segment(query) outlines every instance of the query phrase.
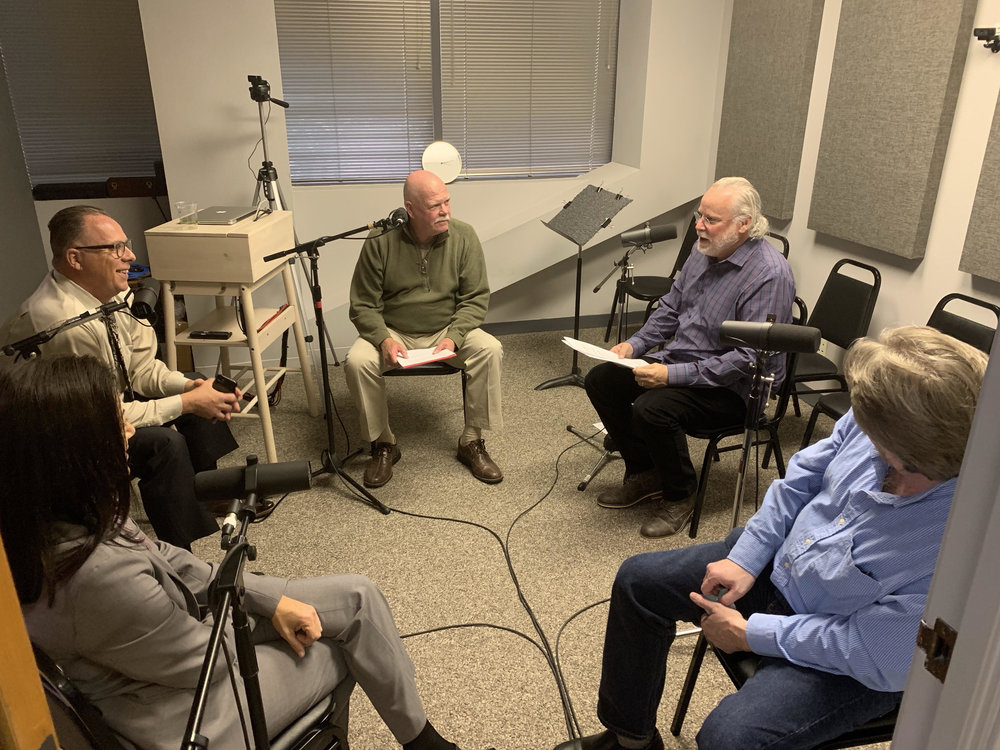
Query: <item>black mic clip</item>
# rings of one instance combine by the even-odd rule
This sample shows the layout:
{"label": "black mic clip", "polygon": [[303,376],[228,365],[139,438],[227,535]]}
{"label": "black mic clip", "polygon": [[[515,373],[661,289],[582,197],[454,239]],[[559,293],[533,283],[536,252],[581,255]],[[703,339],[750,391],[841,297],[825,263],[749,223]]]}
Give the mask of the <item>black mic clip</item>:
{"label": "black mic clip", "polygon": [[400,207],[393,210],[388,217],[376,220],[368,224],[369,229],[381,228],[382,229],[393,229],[405,225],[408,221],[409,217],[405,208]]}

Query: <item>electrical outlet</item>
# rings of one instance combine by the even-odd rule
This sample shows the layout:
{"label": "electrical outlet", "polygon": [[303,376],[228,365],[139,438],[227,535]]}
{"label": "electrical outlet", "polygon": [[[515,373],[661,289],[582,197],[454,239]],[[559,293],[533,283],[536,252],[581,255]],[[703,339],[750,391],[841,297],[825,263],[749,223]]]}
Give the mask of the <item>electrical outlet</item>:
{"label": "electrical outlet", "polygon": [[827,342],[821,339],[817,351],[818,354],[825,357],[827,354]]}

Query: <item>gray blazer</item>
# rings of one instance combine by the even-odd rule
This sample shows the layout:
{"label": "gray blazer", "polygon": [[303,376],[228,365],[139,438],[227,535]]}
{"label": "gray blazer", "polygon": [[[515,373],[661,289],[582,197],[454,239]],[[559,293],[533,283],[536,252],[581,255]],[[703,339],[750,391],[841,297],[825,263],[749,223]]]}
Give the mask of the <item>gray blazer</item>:
{"label": "gray blazer", "polygon": [[[202,611],[207,602],[207,590],[218,566],[205,563],[187,551],[139,535],[139,544],[121,538],[99,545],[76,574],[57,589],[53,607],[48,606],[47,592],[35,603],[21,609],[32,640],[53,658],[83,693],[103,712],[106,721],[115,731],[143,748],[175,750],[180,746],[211,633],[213,616]],[[212,750],[243,747],[242,733],[224,658],[221,652],[214,673],[200,733],[210,738]],[[289,581],[267,576],[245,575],[246,608],[254,622],[267,622],[271,638],[274,634],[269,620]],[[72,545],[82,530],[67,526],[64,545]],[[349,675],[341,657],[334,669],[339,672],[337,682]],[[224,639],[236,658],[231,623]],[[243,684],[237,673],[237,683],[244,707]],[[275,735],[284,725],[271,727],[269,718],[269,734]],[[294,692],[294,687],[285,685],[282,690]]]}

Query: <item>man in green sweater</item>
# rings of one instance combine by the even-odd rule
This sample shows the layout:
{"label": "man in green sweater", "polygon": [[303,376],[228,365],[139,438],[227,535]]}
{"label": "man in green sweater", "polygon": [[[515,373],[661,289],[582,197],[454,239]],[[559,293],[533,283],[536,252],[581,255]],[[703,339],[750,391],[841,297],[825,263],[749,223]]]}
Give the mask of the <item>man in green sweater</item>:
{"label": "man in green sweater", "polygon": [[364,485],[372,488],[387,484],[401,453],[389,425],[383,372],[398,367],[410,349],[432,349],[434,353],[450,350],[456,355],[446,361],[467,371],[465,427],[459,439],[457,457],[480,482],[495,483],[502,481],[503,473],[487,453],[481,430],[502,427],[500,378],[503,350],[499,341],[479,328],[485,317],[490,297],[484,254],[473,227],[450,217],[450,194],[444,182],[430,171],[421,170],[411,173],[404,182],[403,197],[409,220],[404,226],[367,237],[356,266],[350,290],[350,317],[360,334],[344,362],[348,385],[359,411],[362,432],[372,444],[371,457],[364,474]]}

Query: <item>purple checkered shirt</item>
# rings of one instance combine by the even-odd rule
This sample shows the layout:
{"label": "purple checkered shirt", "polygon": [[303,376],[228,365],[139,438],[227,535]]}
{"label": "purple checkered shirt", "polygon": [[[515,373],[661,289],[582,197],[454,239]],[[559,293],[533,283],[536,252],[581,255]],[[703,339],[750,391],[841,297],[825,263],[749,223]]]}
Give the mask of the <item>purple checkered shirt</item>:
{"label": "purple checkered shirt", "polygon": [[[751,347],[737,348],[719,345],[719,330],[722,322],[729,320],[763,322],[769,314],[774,314],[776,322],[791,323],[795,286],[791,268],[784,256],[764,239],[747,239],[728,259],[714,262],[695,248],[671,287],[649,319],[628,341],[636,358],[644,356],[668,365],[668,385],[696,387],[726,387],[747,399],[750,385],[750,366],[756,355]],[[785,378],[784,356],[779,356],[772,359],[776,387]],[[665,342],[664,348],[656,353],[650,350]]]}

